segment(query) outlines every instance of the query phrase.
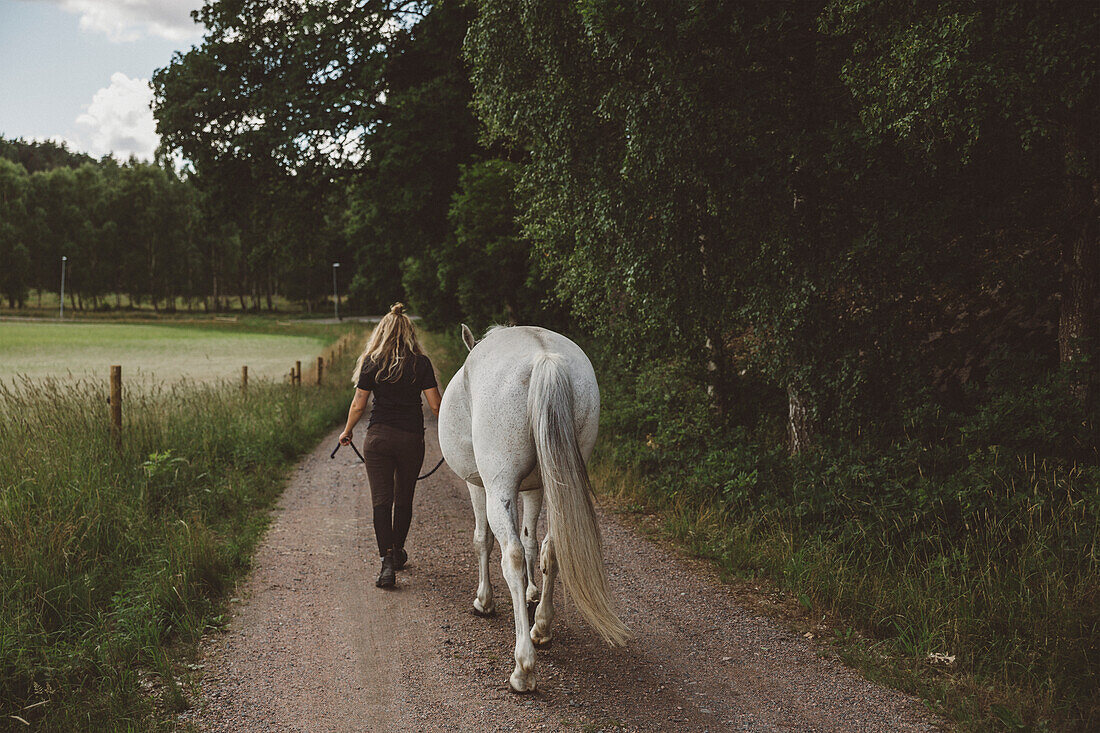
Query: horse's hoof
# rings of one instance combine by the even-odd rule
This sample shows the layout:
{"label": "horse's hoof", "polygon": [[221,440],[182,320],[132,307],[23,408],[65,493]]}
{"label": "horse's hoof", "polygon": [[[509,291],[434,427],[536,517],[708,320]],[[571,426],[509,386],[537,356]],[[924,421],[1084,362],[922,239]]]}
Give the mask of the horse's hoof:
{"label": "horse's hoof", "polygon": [[479,600],[475,600],[473,604],[473,613],[478,616],[483,617],[489,617],[495,615],[495,604],[491,602],[483,606]]}
{"label": "horse's hoof", "polygon": [[545,636],[536,636],[532,627],[531,634],[531,644],[541,648],[549,646],[553,639],[553,634],[548,634]]}
{"label": "horse's hoof", "polygon": [[509,688],[513,693],[520,694],[524,694],[535,691],[537,686],[534,674],[530,674],[525,677],[521,676],[514,672],[509,679]]}
{"label": "horse's hoof", "polygon": [[537,622],[531,625],[531,644],[538,646],[545,646],[553,640],[553,635],[550,631],[550,624],[546,623],[540,624]]}

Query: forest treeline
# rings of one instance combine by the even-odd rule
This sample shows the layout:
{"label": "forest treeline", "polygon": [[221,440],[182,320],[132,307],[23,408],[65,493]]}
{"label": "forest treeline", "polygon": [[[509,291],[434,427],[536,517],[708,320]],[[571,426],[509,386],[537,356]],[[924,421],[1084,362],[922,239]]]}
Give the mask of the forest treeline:
{"label": "forest treeline", "polygon": [[310,307],[332,294],[331,281],[321,277],[308,278],[310,265],[327,258],[341,259],[341,244],[318,236],[310,241],[318,248],[309,258],[300,258],[277,231],[267,230],[259,240],[243,220],[222,215],[222,202],[212,202],[193,176],[163,162],[118,161],[108,156],[97,160],[56,143],[0,139],[0,261],[6,263],[0,277],[0,294],[11,308],[40,305],[43,292],[60,290],[62,256],[66,258],[66,294],[73,310],[100,310],[151,306],[154,310],[201,309],[208,311],[273,309],[276,294]]}
{"label": "forest treeline", "polygon": [[130,303],[151,302],[154,307],[165,301],[174,309],[176,298],[199,299],[208,283],[199,281],[202,274],[200,215],[192,187],[159,166],[137,162],[119,163],[109,158],[97,161],[52,144],[0,140],[0,261],[5,262],[0,278],[0,293],[12,309],[24,306],[32,289],[39,304],[42,292],[59,290],[62,256],[67,258],[68,295],[74,309],[117,306],[125,293]]}

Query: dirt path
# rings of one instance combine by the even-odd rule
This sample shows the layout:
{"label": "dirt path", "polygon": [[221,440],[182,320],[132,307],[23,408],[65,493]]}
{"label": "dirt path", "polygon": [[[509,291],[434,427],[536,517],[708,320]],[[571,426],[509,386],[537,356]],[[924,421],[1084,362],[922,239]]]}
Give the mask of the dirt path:
{"label": "dirt path", "polygon": [[[299,465],[281,500],[229,630],[203,646],[202,693],[182,719],[210,731],[637,731],[936,731],[936,722],[918,701],[867,682],[842,664],[818,657],[813,643],[745,610],[703,564],[672,556],[605,513],[602,518],[607,562],[613,589],[624,619],[637,636],[625,649],[612,650],[601,644],[566,603],[560,604],[552,646],[537,653],[538,692],[524,697],[508,692],[514,634],[508,595],[495,549],[492,566],[498,615],[485,620],[470,612],[477,581],[471,517],[466,486],[445,468],[418,485],[408,570],[398,574],[398,591],[381,591],[372,585],[378,571],[364,470],[348,449],[329,459],[336,431]],[[426,467],[440,458],[433,424],[429,424]]]}

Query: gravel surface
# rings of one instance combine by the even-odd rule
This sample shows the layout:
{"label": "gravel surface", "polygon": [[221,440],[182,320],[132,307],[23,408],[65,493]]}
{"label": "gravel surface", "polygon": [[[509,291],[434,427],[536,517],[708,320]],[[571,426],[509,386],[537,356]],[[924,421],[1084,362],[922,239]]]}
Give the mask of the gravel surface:
{"label": "gravel surface", "polygon": [[[472,542],[473,518],[465,485],[445,467],[418,484],[407,569],[398,574],[398,589],[386,592],[373,586],[378,569],[365,471],[349,449],[329,460],[337,430],[297,467],[283,495],[227,631],[204,642],[195,700],[179,721],[210,731],[934,731],[943,727],[916,699],[865,681],[856,672],[820,655],[816,644],[745,609],[705,564],[675,555],[645,539],[609,513],[601,513],[605,555],[615,600],[636,637],[622,650],[605,647],[559,593],[553,643],[537,651],[538,691],[525,697],[509,692],[507,679],[513,668],[514,634],[510,601],[495,548],[491,564],[497,615],[484,619],[471,613],[478,578]],[[428,420],[426,468],[440,459],[434,423]]]}

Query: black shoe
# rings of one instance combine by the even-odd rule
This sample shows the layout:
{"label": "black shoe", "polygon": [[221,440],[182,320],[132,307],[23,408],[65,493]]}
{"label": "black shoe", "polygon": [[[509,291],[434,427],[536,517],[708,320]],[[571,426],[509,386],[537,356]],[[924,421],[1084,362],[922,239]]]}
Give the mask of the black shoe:
{"label": "black shoe", "polygon": [[389,588],[395,586],[395,568],[394,557],[391,552],[383,558],[382,567],[380,574],[376,582],[376,586],[380,588]]}
{"label": "black shoe", "polygon": [[404,549],[394,549],[395,570],[400,571],[404,569],[407,563],[408,555]]}

